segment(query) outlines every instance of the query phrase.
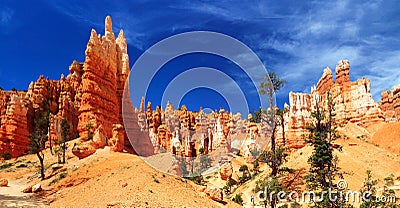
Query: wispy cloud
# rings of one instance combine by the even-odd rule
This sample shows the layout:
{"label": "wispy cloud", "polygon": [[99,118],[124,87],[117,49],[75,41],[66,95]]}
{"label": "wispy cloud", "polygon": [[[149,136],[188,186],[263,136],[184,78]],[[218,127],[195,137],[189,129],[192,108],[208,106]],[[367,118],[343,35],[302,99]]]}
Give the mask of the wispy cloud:
{"label": "wispy cloud", "polygon": [[400,83],[400,51],[400,26],[398,9],[400,8],[400,1],[379,1],[339,0],[330,2],[308,1],[294,4],[283,0],[278,4],[274,1],[257,1],[240,3],[185,1],[161,4],[153,2],[142,2],[130,4],[120,2],[116,5],[103,5],[92,9],[92,5],[77,3],[55,3],[54,5],[59,11],[79,20],[86,21],[92,25],[101,27],[105,15],[111,15],[114,20],[114,27],[124,29],[129,44],[141,50],[145,50],[158,41],[171,35],[186,31],[201,30],[210,30],[224,33],[242,41],[255,51],[269,70],[274,71],[288,81],[288,85],[278,94],[278,99],[286,101],[288,91],[309,91],[312,85],[316,84],[326,66],[334,69],[337,62],[341,59],[349,59],[351,63],[351,79],[354,80],[364,76],[371,79],[373,97],[376,101],[380,99],[380,91],[384,89],[390,89],[392,85]]}
{"label": "wispy cloud", "polygon": [[11,21],[14,14],[14,10],[11,9],[7,7],[0,10],[0,21],[2,25],[6,25],[7,24]]}

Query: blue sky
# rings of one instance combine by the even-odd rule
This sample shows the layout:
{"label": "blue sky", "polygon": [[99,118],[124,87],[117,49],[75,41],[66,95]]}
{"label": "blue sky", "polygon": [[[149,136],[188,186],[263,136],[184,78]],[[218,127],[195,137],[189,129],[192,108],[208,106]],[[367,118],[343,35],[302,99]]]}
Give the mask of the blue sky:
{"label": "blue sky", "polygon": [[[148,48],[159,41],[172,35],[184,32],[200,30],[219,32],[234,37],[249,46],[259,57],[269,71],[274,71],[289,83],[276,95],[279,107],[286,101],[290,91],[309,92],[312,85],[316,83],[322,74],[324,68],[328,66],[333,69],[340,59],[349,59],[351,64],[351,80],[353,81],[363,76],[371,79],[373,97],[377,102],[380,98],[380,92],[400,83],[400,1],[303,1],[246,1],[229,2],[221,1],[166,1],[162,3],[149,1],[114,2],[108,1],[14,1],[4,0],[0,2],[0,57],[0,86],[5,89],[26,89],[31,81],[36,80],[39,75],[43,74],[51,79],[59,79],[61,73],[67,74],[69,66],[73,60],[84,61],[84,52],[92,28],[104,35],[104,18],[108,15],[112,16],[114,32],[124,29],[127,40],[131,65]],[[205,54],[193,54],[193,57],[182,57],[181,61],[177,60],[168,64],[165,68],[175,69],[172,74],[177,74],[191,67],[215,67],[229,74],[235,80],[240,80],[240,76],[235,75],[234,64]],[[187,94],[184,101],[197,108],[196,104],[216,108],[226,104],[216,92],[211,92],[206,89],[199,89]],[[171,78],[171,71],[165,70],[157,75],[160,84],[150,86],[154,89],[162,88]],[[147,99],[160,101],[160,93],[155,90]],[[215,100],[213,105],[209,100]]]}

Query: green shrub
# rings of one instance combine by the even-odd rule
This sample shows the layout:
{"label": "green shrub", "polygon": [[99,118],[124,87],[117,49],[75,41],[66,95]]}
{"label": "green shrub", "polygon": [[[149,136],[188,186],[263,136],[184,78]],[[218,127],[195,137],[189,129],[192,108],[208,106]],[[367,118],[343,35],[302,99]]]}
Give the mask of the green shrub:
{"label": "green shrub", "polygon": [[243,205],[243,201],[242,194],[240,193],[238,194],[237,194],[233,197],[232,201],[233,201],[238,204]]}
{"label": "green shrub", "polygon": [[22,163],[17,166],[15,167],[18,168],[22,168],[29,167],[24,163]]}
{"label": "green shrub", "polygon": [[66,178],[67,174],[67,172],[64,172],[60,173],[58,177],[53,179],[49,184],[49,186],[53,185],[53,184],[58,182],[60,180],[64,178]]}
{"label": "green shrub", "polygon": [[5,169],[10,167],[14,164],[10,163],[7,163],[9,164],[4,164],[0,166],[0,170],[3,169]]}
{"label": "green shrub", "polygon": [[203,176],[199,175],[201,176],[197,176],[185,177],[188,179],[194,182],[195,184],[200,185],[204,185],[205,183]]}
{"label": "green shrub", "polygon": [[61,179],[66,178],[67,174],[67,172],[62,172],[61,174],[60,172],[59,179]]}
{"label": "green shrub", "polygon": [[59,181],[59,178],[55,178],[47,185],[50,186],[54,184]]}
{"label": "green shrub", "polygon": [[153,181],[157,183],[161,183],[160,182],[155,176],[156,175],[152,175]]}
{"label": "green shrub", "polygon": [[8,160],[12,158],[12,154],[8,151],[5,152],[0,155],[0,158],[5,158],[3,159]]}

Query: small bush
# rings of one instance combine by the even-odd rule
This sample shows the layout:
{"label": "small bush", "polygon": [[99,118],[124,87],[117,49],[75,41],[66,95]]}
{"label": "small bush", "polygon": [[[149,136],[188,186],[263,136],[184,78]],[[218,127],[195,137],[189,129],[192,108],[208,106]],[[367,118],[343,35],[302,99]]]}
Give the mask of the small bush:
{"label": "small bush", "polygon": [[240,193],[238,194],[237,194],[233,197],[232,201],[233,201],[238,204],[243,205],[243,201],[242,194]]}
{"label": "small bush", "polygon": [[8,160],[12,158],[12,154],[8,151],[5,152],[0,155],[0,158],[5,158],[3,159]]}
{"label": "small bush", "polygon": [[239,184],[242,184],[246,182],[251,179],[251,176],[249,175],[246,175],[239,177]]}
{"label": "small bush", "polygon": [[203,154],[205,151],[204,147],[200,147],[199,150],[200,154]]}
{"label": "small bush", "polygon": [[205,183],[203,176],[199,175],[201,176],[194,176],[188,177],[186,178],[194,182],[195,184],[200,185],[204,185]]}
{"label": "small bush", "polygon": [[290,207],[293,208],[301,208],[301,205],[297,202],[293,202]]}
{"label": "small bush", "polygon": [[5,171],[7,172],[15,172],[17,170],[14,168],[10,168]]}
{"label": "small bush", "polygon": [[8,168],[12,166],[12,163],[7,163],[9,164],[4,164],[0,166],[0,170],[3,169],[4,169]]}
{"label": "small bush", "polygon": [[18,168],[22,168],[29,167],[24,163],[22,163],[17,166],[15,167]]}
{"label": "small bush", "polygon": [[55,178],[47,185],[50,186],[54,184],[59,181],[59,178]]}
{"label": "small bush", "polygon": [[61,174],[60,172],[59,179],[61,179],[66,178],[67,174],[67,172],[62,172]]}
{"label": "small bush", "polygon": [[384,178],[384,179],[386,186],[393,186],[394,184],[394,179],[393,181],[394,175],[392,174],[391,173],[388,177]]}
{"label": "small bush", "polygon": [[167,153],[167,150],[166,149],[161,147],[160,149],[160,153]]}
{"label": "small bush", "polygon": [[64,178],[66,178],[67,174],[67,172],[63,172],[59,174],[58,178],[54,178],[49,184],[49,186],[50,186],[56,183],[60,180]]}
{"label": "small bush", "polygon": [[160,182],[155,176],[156,175],[152,175],[153,181],[157,183],[161,183]]}

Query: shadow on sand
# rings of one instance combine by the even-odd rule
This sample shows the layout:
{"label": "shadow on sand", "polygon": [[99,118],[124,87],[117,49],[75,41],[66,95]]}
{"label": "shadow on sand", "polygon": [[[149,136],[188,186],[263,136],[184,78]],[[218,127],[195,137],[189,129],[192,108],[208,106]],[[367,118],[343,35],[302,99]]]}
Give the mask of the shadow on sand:
{"label": "shadow on sand", "polygon": [[23,196],[17,196],[1,195],[0,193],[0,207],[45,207],[45,205],[40,200],[33,198],[35,197]]}

